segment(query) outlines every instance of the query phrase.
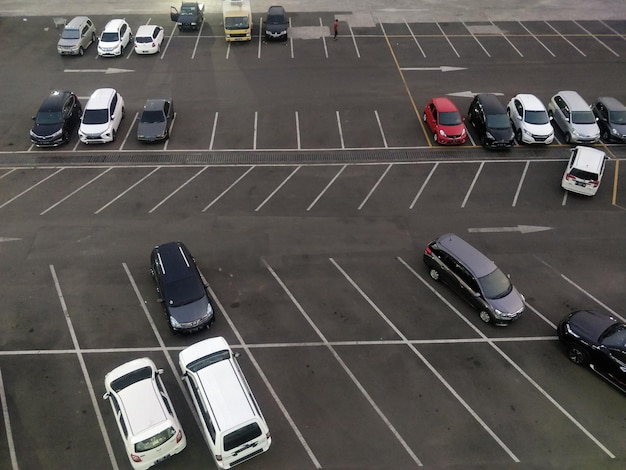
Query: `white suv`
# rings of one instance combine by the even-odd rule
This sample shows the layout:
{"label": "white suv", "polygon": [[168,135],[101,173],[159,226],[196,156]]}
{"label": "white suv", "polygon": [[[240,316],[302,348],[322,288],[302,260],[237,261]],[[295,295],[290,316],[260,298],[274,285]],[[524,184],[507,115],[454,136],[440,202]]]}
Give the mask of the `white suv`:
{"label": "white suv", "polygon": [[114,141],[116,137],[116,133],[125,114],[124,103],[123,99],[115,89],[109,88],[96,89],[89,99],[84,109],[79,130],[79,135],[80,141],[86,144],[95,143],[105,143]]}
{"label": "white suv", "polygon": [[564,190],[588,196],[595,195],[599,187],[605,167],[605,162],[607,158],[604,152],[590,147],[582,146],[578,146],[570,150],[571,156],[563,176],[561,185]]}
{"label": "white suv", "polygon": [[105,376],[105,393],[102,398],[109,400],[131,464],[134,469],[144,470],[182,451],[186,446],[186,438],[160,376],[164,370],[158,369],[150,358],[141,358],[126,363],[114,369]]}
{"label": "white suv", "polygon": [[550,144],[554,139],[554,131],[552,126],[546,109],[542,102],[535,96],[531,94],[518,94],[512,98],[507,107],[507,113],[511,122],[518,143],[524,143],[531,144],[535,143]]}
{"label": "white suv", "polygon": [[98,54],[101,56],[118,56],[123,55],[125,47],[132,41],[132,32],[130,27],[124,19],[113,19],[107,23],[99,38],[98,49]]}

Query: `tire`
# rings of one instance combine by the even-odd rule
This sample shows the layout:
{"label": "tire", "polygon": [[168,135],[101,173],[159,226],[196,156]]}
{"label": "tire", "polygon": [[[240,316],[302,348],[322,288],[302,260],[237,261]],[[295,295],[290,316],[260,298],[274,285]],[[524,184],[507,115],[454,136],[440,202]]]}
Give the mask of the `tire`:
{"label": "tire", "polygon": [[565,134],[565,139],[566,143],[570,144],[572,140],[571,134],[569,132]]}
{"label": "tire", "polygon": [[94,33],[92,33],[92,38],[91,42],[93,43],[96,42],[96,34]]}
{"label": "tire", "polygon": [[587,352],[579,346],[571,343],[568,347],[568,351],[567,353],[570,360],[576,364],[583,366],[587,365],[589,361],[589,357]]}
{"label": "tire", "polygon": [[434,133],[433,135],[433,139],[435,143],[438,143],[438,140],[437,133]]}
{"label": "tire", "polygon": [[84,50],[82,46],[81,47],[80,45],[79,50],[78,52],[79,56],[83,56],[84,54]]}
{"label": "tire", "polygon": [[114,129],[112,132],[112,142],[115,142],[116,138],[116,132]]}
{"label": "tire", "polygon": [[119,57],[125,56],[124,55],[124,49],[125,49],[124,45],[121,45],[120,48],[120,52]]}
{"label": "tire", "polygon": [[487,324],[491,323],[492,319],[491,316],[488,311],[484,310],[481,310],[479,313],[479,317],[483,322]]}
{"label": "tire", "polygon": [[440,280],[440,274],[438,270],[434,268],[432,268],[429,270],[429,274],[430,276],[433,280],[438,281]]}
{"label": "tire", "polygon": [[522,132],[521,129],[517,129],[516,134],[516,139],[519,145],[523,144],[522,136]]}
{"label": "tire", "polygon": [[607,143],[610,142],[610,135],[609,131],[605,129],[605,130],[602,131],[601,136],[602,140]]}
{"label": "tire", "polygon": [[125,107],[122,107],[122,118],[120,119],[124,119],[125,115]]}

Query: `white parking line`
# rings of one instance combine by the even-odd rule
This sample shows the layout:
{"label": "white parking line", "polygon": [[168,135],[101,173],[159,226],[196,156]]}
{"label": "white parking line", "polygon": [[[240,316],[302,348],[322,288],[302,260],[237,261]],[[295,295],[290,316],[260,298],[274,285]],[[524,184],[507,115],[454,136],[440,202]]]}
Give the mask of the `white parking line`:
{"label": "white parking line", "polygon": [[463,201],[460,208],[464,208],[476,183],[486,161],[482,161],[467,192]]}
{"label": "white parking line", "polygon": [[560,274],[562,278],[576,288],[581,292],[593,300],[600,305],[614,316],[618,318],[623,322],[626,322],[626,319],[620,315],[614,310],[609,307],[594,296],[563,274]]}
{"label": "white parking line", "polygon": [[366,203],[377,188],[389,171],[392,168],[393,164],[389,164],[383,173],[376,182],[372,188],[358,207],[357,211],[362,209],[362,208]]}
{"label": "white parking line", "polygon": [[136,112],[133,120],[129,128],[121,145],[120,146],[120,150],[122,150],[128,139],[136,121],[137,121],[138,117],[138,112]]}
{"label": "white parking line", "polygon": [[379,129],[382,138],[383,144],[385,148],[388,148],[388,146],[384,131],[381,122],[380,118],[376,109],[374,112]]}
{"label": "white parking line", "polygon": [[518,21],[519,25],[526,30],[528,34],[529,34],[542,46],[543,46],[546,51],[552,55],[552,57],[555,57],[555,55],[543,42],[526,27],[522,22]]}
{"label": "white parking line", "polygon": [[145,180],[161,168],[161,166],[157,166],[157,167],[132,185],[106,204],[93,213],[98,214],[112,204],[129,192],[134,188]]}
{"label": "white parking line", "polygon": [[527,161],[519,181],[514,197],[512,205],[512,207],[515,207],[517,203],[518,198],[521,191],[522,186],[530,164],[530,160],[528,161]]}
{"label": "white parking line", "polygon": [[2,204],[1,203],[0,208],[2,208],[38,186],[59,173],[65,168],[61,167],[55,172],[49,175],[45,178],[38,182],[32,185],[23,191],[19,193]]}
{"label": "white parking line", "polygon": [[440,162],[436,162],[423,183],[420,189],[411,203],[409,207],[409,209],[413,209],[418,199],[426,187],[426,186],[437,168]]}
{"label": "white parking line", "polygon": [[212,298],[215,302],[222,315],[229,325],[244,351],[267,388],[296,436],[307,453],[315,468],[320,469],[322,468],[318,460],[302,434],[279,397],[265,374],[256,360],[247,344],[245,342],[242,336],[229,316],[213,290],[209,285],[207,288]]}
{"label": "white parking line", "polygon": [[424,59],[425,57],[426,59],[426,55],[420,44],[417,39],[411,28],[405,18],[403,20],[406,26],[414,40],[414,41],[419,49]]}
{"label": "white parking line", "polygon": [[257,150],[257,141],[258,121],[258,111],[255,111],[254,115],[253,132],[253,150]]}
{"label": "white parking line", "polygon": [[341,145],[341,149],[345,149],[345,145],[343,135],[342,129],[340,116],[339,111],[336,111],[336,118],[338,129]]}
{"label": "white parking line", "polygon": [[212,150],[215,138],[217,126],[219,112],[216,111],[215,114],[214,121],[212,129],[211,137],[210,141],[209,150]]}
{"label": "white parking line", "polygon": [[332,185],[335,181],[341,174],[346,168],[347,166],[345,163],[331,180],[318,195],[311,204],[307,207],[306,211],[310,211],[312,208],[317,202],[325,193]]}
{"label": "white parking line", "polygon": [[17,171],[17,168],[13,168],[6,172],[1,175],[0,174],[0,179],[2,179],[15,171]]}
{"label": "white parking line", "polygon": [[262,31],[263,17],[261,17],[259,21],[259,29],[258,38],[259,36],[258,47],[257,58],[260,59],[261,57],[261,47],[263,42],[262,39]]}
{"label": "white parking line", "polygon": [[616,456],[611,452],[577,420],[566,410],[536,382],[529,376],[491,340],[479,329],[475,326],[466,318],[432,286],[407,263],[402,258],[398,257],[398,261],[403,265],[425,286],[433,293],[453,312],[473,330],[484,339],[488,340],[488,344],[495,350],[510,364],[540,393],[593,442],[612,459]]}
{"label": "white parking line", "polygon": [[489,53],[470,28],[468,28],[464,21],[461,18],[461,22],[466,29],[474,39],[476,42],[482,49],[488,57],[491,57],[491,54]]}
{"label": "white parking line", "polygon": [[114,168],[110,167],[104,171],[99,174],[69,194],[40,213],[41,216],[45,214],[60,204],[92,183],[101,177],[108,172]]}
{"label": "white parking line", "polygon": [[203,21],[198,32],[193,50],[192,54],[191,59],[194,59],[197,51],[198,46],[201,36],[203,28],[204,28],[205,22]]}
{"label": "white parking line", "polygon": [[112,466],[114,470],[119,469],[113,450],[96,397],[92,382],[89,375],[72,322],[64,298],[54,266],[50,265],[50,270],[61,306],[74,347],[74,352],[76,355],[82,371],[84,380],[91,400],[98,423],[109,457]]}
{"label": "white parking line", "polygon": [[594,35],[588,30],[581,25],[581,24],[574,20],[570,20],[575,24],[581,29],[589,36],[594,39],[600,44],[613,54],[614,56],[619,57],[619,54],[602,41],[595,35]]}
{"label": "white parking line", "polygon": [[596,20],[600,23],[616,35],[620,37],[625,40],[626,40],[626,35],[623,34],[613,28],[604,21],[602,20]]}
{"label": "white parking line", "polygon": [[460,56],[456,49],[454,47],[452,43],[445,33],[444,31],[438,22],[434,23],[436,24],[441,33],[448,43],[456,55],[456,56],[460,58]]}
{"label": "white parking line", "polygon": [[586,54],[572,43],[569,39],[562,34],[547,21],[543,22],[548,26],[558,35],[569,44],[576,50],[584,57],[586,57]]}
{"label": "white parking line", "polygon": [[5,425],[5,430],[11,463],[12,470],[18,470],[18,465],[14,442],[12,432],[10,421],[10,417],[8,408],[8,404],[6,398],[5,389],[1,371],[0,369],[0,399],[2,407],[3,417]]}
{"label": "white parking line", "polygon": [[173,38],[174,34],[176,30],[176,27],[173,27],[170,35],[167,42],[165,47],[163,50],[163,51],[160,56],[160,59],[163,59],[170,44]]}
{"label": "white parking line", "polygon": [[341,358],[333,346],[329,343],[323,334],[291,292],[267,262],[263,259],[262,261],[270,273],[281,287],[301,314],[318,336],[324,343],[329,351],[344,371],[385,424],[415,463],[419,466],[424,466],[396,429],[379,407],[364,387]]}
{"label": "white parking line", "polygon": [[501,35],[509,44],[518,54],[520,57],[524,57],[521,51],[515,46],[498,26],[493,23],[493,21],[489,20],[492,26],[493,26],[499,30]]}
{"label": "white parking line", "polygon": [[267,197],[266,198],[255,210],[255,212],[257,212],[276,194],[295,174],[301,167],[302,166],[297,166]]}
{"label": "white parking line", "polygon": [[169,142],[169,137],[171,134],[177,115],[177,114],[175,111],[172,120],[172,121],[168,130],[168,137],[165,142],[163,146],[163,151],[167,150]]}
{"label": "white parking line", "polygon": [[301,138],[299,120],[299,116],[298,111],[295,111],[295,122],[296,130],[297,146],[297,150],[301,150]]}
{"label": "white parking line", "polygon": [[352,28],[349,23],[348,25],[349,29],[351,35],[355,50],[357,58],[361,58],[360,53],[357,43],[356,38],[353,32]]}
{"label": "white parking line", "polygon": [[167,196],[151,209],[148,213],[152,213],[159,207],[173,196],[192,181],[207,169],[210,167],[205,165],[202,169],[197,172],[191,177],[188,179],[171,193]]}
{"label": "white parking line", "polygon": [[[325,36],[322,36],[321,39],[322,39],[325,53],[325,57],[328,59],[329,55],[328,54],[328,50]],[[319,19],[320,27],[323,27],[323,24],[321,16]]]}
{"label": "white parking line", "polygon": [[249,173],[257,166],[253,165],[247,170],[229,186],[212,201],[201,211],[204,212],[207,210],[220,199],[237,184]]}

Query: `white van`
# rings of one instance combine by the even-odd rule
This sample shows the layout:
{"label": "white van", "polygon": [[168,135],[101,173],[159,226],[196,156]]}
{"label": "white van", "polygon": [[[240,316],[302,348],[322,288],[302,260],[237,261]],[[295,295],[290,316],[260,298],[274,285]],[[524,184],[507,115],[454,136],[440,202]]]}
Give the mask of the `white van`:
{"label": "white van", "polygon": [[598,190],[603,174],[605,168],[606,154],[602,151],[594,148],[583,146],[578,146],[570,150],[571,156],[562,178],[561,187],[568,191],[588,196],[594,196]]}
{"label": "white van", "polygon": [[240,368],[229,346],[222,336],[204,340],[186,348],[178,355],[183,380],[186,384],[196,409],[203,433],[218,466],[224,469],[230,468],[268,450],[271,444],[270,432],[258,405]]}

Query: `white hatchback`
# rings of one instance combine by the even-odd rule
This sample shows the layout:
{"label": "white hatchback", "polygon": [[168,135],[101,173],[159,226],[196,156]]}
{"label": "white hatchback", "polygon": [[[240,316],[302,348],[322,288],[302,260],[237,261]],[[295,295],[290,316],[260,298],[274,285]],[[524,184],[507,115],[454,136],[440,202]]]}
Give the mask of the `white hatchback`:
{"label": "white hatchback", "polygon": [[137,54],[154,54],[159,53],[164,36],[164,31],[161,26],[151,25],[142,25],[137,29],[134,41],[134,49]]}
{"label": "white hatchback", "polygon": [[599,187],[603,174],[607,157],[604,152],[590,147],[580,146],[570,149],[571,156],[563,176],[561,185],[564,190],[588,196],[595,195]]}
{"label": "white hatchback", "polygon": [[533,143],[550,144],[554,139],[554,130],[552,126],[546,109],[542,102],[535,96],[531,94],[518,94],[512,98],[507,107],[507,113],[511,122],[518,143],[535,144]]}
{"label": "white hatchback", "polygon": [[98,44],[98,54],[101,56],[120,56],[124,54],[124,50],[129,44],[133,38],[131,29],[127,22],[123,19],[113,19],[107,23],[101,34]]}
{"label": "white hatchback", "polygon": [[79,130],[79,135],[80,141],[86,144],[95,143],[105,143],[115,141],[117,131],[125,114],[124,102],[123,99],[115,89],[109,88],[96,89],[89,99],[84,109]]}
{"label": "white hatchback", "polygon": [[186,438],[160,376],[164,370],[157,369],[153,361],[148,358],[141,358],[122,364],[104,376],[106,393],[102,397],[109,400],[131,464],[134,469],[144,470],[182,451],[186,446]]}

